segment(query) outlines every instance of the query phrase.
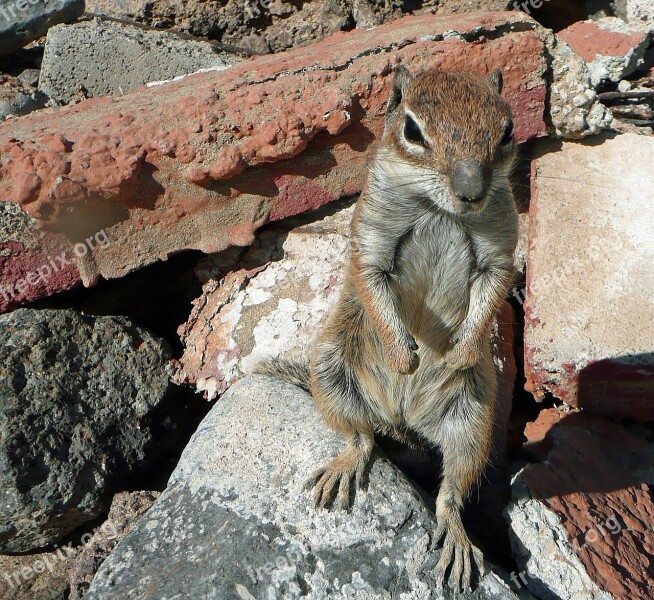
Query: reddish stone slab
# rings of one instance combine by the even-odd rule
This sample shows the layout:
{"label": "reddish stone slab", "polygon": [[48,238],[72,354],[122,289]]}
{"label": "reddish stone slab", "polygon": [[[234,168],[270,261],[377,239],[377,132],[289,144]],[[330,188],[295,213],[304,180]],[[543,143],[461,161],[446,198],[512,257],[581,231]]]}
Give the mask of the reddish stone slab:
{"label": "reddish stone slab", "polygon": [[81,277],[87,285],[99,277],[116,278],[181,250],[198,249],[209,253],[252,242],[255,230],[267,221],[299,213],[361,190],[369,155],[383,128],[383,115],[393,67],[401,62],[416,70],[434,65],[445,69],[464,68],[486,73],[502,66],[505,73],[505,95],[515,111],[517,139],[523,141],[545,134],[546,65],[543,42],[533,30],[535,23],[517,12],[488,14],[408,17],[374,29],[340,33],[318,44],[244,62],[226,71],[204,73],[116,97],[91,99],[59,110],[41,112],[0,125],[0,199],[17,203],[46,229],[65,234],[73,245],[104,229],[112,244],[97,249],[84,260]]}
{"label": "reddish stone slab", "polygon": [[[5,312],[26,303],[78,285],[80,277],[75,249],[63,235],[40,231],[34,221],[15,204],[8,202],[0,202],[0,312]],[[84,250],[79,246],[78,254],[82,254]]]}
{"label": "reddish stone slab", "polygon": [[558,516],[569,537],[565,542],[581,562],[590,578],[603,590],[617,599],[628,598],[647,600],[651,599],[651,586],[654,575],[654,504],[651,493],[654,459],[650,433],[640,428],[629,429],[605,418],[578,412],[565,413],[550,408],[540,413],[537,420],[526,427],[527,447],[541,462],[529,465],[520,473],[532,497],[542,503]]}
{"label": "reddish stone slab", "polygon": [[610,28],[595,21],[580,21],[557,33],[560,38],[570,45],[572,49],[588,62],[592,62],[597,55],[617,57],[624,57],[640,45],[648,38],[647,32],[622,31]]}

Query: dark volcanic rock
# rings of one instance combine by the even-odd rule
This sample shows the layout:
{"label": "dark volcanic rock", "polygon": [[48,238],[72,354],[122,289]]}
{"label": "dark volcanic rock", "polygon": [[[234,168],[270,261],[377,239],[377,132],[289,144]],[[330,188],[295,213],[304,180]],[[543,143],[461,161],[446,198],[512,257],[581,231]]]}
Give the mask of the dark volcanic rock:
{"label": "dark volcanic rock", "polygon": [[39,92],[33,87],[16,78],[0,75],[0,122],[11,115],[21,116],[44,107],[48,98],[43,94]]}
{"label": "dark volcanic rock", "polygon": [[170,386],[164,365],[170,356],[167,344],[122,318],[84,316],[73,311],[23,310],[0,316],[0,489],[3,493],[0,509],[0,552],[24,552],[52,544],[78,526],[100,515],[109,506],[108,494],[118,482],[134,475],[156,457],[158,449],[154,443],[155,433],[168,442],[173,425],[162,413]]}
{"label": "dark volcanic rock", "polygon": [[0,55],[11,53],[23,47],[33,40],[45,35],[48,29],[54,25],[76,19],[84,12],[85,4],[84,0],[0,0]]}

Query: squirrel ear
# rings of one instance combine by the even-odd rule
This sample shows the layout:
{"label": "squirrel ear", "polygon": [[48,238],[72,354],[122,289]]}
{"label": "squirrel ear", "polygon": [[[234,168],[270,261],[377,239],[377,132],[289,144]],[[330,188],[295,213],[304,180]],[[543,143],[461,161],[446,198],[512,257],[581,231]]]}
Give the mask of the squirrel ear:
{"label": "squirrel ear", "polygon": [[501,69],[497,69],[490,74],[489,78],[491,82],[496,89],[501,94],[503,87],[503,75]]}
{"label": "squirrel ear", "polygon": [[395,71],[392,83],[392,87],[390,96],[386,111],[386,121],[389,122],[393,114],[398,107],[406,91],[413,79],[412,75],[409,72],[404,66],[400,65]]}

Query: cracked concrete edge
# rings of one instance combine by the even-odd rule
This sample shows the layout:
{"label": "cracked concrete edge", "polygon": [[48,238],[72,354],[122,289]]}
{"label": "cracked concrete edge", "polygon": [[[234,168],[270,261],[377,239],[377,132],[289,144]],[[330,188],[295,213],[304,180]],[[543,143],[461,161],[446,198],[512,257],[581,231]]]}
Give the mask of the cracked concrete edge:
{"label": "cracked concrete edge", "polygon": [[518,582],[541,600],[617,600],[610,594],[602,590],[589,576],[584,566],[574,551],[569,540],[567,532],[558,515],[532,496],[522,477],[523,468],[514,475],[511,482],[512,497],[504,513],[509,526],[509,534],[513,555],[520,571],[511,575],[513,580]]}
{"label": "cracked concrete edge", "polygon": [[597,55],[593,61],[588,64],[589,71],[592,85],[597,89],[603,81],[609,81],[615,83],[635,73],[644,61],[645,54],[649,47],[650,43],[650,36],[646,35],[642,41],[628,52],[626,56],[620,57]]}
{"label": "cracked concrete edge", "polygon": [[551,137],[574,140],[597,134],[611,126],[613,116],[610,110],[599,101],[589,66],[570,46],[551,31],[537,24],[535,29],[548,51],[549,74],[548,101],[549,111],[549,125]]}

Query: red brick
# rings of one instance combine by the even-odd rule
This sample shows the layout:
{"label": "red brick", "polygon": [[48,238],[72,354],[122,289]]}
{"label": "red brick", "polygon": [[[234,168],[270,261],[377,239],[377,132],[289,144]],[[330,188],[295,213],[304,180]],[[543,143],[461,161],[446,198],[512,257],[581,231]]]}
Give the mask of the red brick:
{"label": "red brick", "polygon": [[648,37],[645,32],[625,32],[610,29],[595,21],[580,21],[561,31],[557,35],[570,45],[572,49],[588,62],[592,62],[597,55],[619,57],[625,56]]}
{"label": "red brick", "polygon": [[[643,466],[651,464],[651,444],[646,433],[638,428],[632,430],[603,418],[579,412],[562,413],[553,408],[540,413],[538,419],[526,427],[527,447],[541,462],[529,465],[520,474],[533,498],[542,503],[558,516],[568,536],[567,540],[559,542],[573,549],[591,579],[599,588],[617,599],[649,600],[651,596],[651,580],[654,561],[654,506]],[[605,523],[613,524],[615,519],[616,526],[609,528]],[[551,556],[552,561],[560,560],[558,556]]]}
{"label": "red brick", "polygon": [[0,126],[0,199],[15,201],[47,229],[64,234],[74,243],[101,229],[106,229],[112,245],[97,250],[84,266],[83,277],[88,285],[100,275],[112,279],[187,248],[213,253],[232,245],[248,245],[260,224],[311,209],[361,190],[370,153],[383,128],[383,115],[393,67],[401,61],[414,70],[436,65],[444,69],[463,68],[485,73],[502,66],[505,77],[505,95],[514,109],[518,141],[523,141],[546,134],[544,115],[546,94],[544,46],[527,17],[516,12],[493,14],[407,17],[378,28],[338,34],[315,45],[247,61],[225,71],[199,74],[168,84],[146,88],[118,97],[92,99],[60,110],[39,112]]}

